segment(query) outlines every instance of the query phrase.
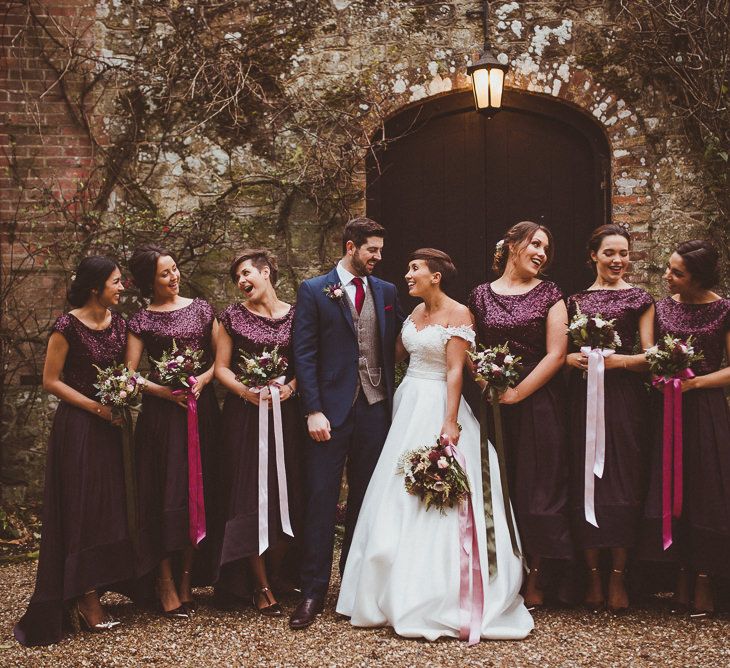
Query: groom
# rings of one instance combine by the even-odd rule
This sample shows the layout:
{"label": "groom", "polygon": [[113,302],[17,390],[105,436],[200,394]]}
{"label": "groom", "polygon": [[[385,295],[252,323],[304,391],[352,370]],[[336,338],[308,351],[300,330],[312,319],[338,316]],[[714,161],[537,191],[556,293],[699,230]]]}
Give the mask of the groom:
{"label": "groom", "polygon": [[384,443],[390,423],[394,388],[394,365],[395,343],[404,318],[399,305],[395,286],[371,275],[381,256],[386,229],[372,220],[361,216],[348,222],[343,231],[343,256],[336,267],[327,274],[304,281],[299,288],[294,322],[293,345],[296,374],[309,434],[305,449],[304,479],[306,504],[302,540],[303,546],[301,580],[303,598],[291,615],[290,626],[297,630],[311,625],[322,610],[329,583],[333,556],[335,517],[343,470],[346,464],[349,490],[344,538],[339,566],[342,573],[364,495]]}

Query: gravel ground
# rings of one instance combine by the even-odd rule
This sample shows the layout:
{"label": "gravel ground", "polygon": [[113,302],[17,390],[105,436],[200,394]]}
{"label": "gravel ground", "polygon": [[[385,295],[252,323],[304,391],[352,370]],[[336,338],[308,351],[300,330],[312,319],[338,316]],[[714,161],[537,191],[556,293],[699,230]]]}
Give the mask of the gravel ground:
{"label": "gravel ground", "polygon": [[[47,648],[25,649],[12,638],[12,626],[21,615],[32,592],[35,574],[35,561],[0,566],[0,664],[4,666],[133,666],[144,665],[193,667],[216,666],[395,666],[541,666],[645,666],[714,668],[730,666],[730,617],[726,615],[707,620],[695,621],[670,615],[660,604],[619,617],[574,610],[541,611],[535,614],[536,628],[525,642],[483,642],[472,648],[450,638],[433,643],[401,639],[389,629],[355,629],[343,618],[333,613],[335,594],[330,595],[327,612],[308,630],[295,632],[288,629],[286,617],[272,621],[255,614],[250,608],[224,614],[207,605],[212,589],[196,590],[201,606],[191,621],[173,622],[139,610],[118,595],[107,595],[104,600],[123,625],[111,632],[99,635],[84,633]],[[285,602],[287,612],[294,602]]]}

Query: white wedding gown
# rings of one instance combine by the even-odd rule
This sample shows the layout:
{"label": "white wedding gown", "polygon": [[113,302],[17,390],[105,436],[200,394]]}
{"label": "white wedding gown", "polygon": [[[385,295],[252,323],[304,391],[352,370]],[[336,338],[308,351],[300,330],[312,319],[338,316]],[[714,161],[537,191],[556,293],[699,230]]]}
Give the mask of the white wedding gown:
{"label": "white wedding gown", "polygon": [[[459,521],[457,508],[447,509],[443,516],[436,507],[427,510],[419,498],[406,492],[402,474],[396,474],[398,459],[404,451],[435,443],[444,419],[446,406],[446,342],[455,335],[474,343],[474,331],[469,327],[448,327],[430,325],[419,331],[409,317],[403,326],[402,340],[411,357],[408,372],[395,394],[392,425],[364,499],[343,576],[336,612],[349,616],[354,626],[367,627],[389,625],[401,636],[434,640],[442,636],[459,637],[461,618],[459,601],[460,585]],[[497,456],[491,444],[489,450],[498,572],[495,580],[489,583],[481,474],[479,424],[462,397],[458,419],[463,428],[458,447],[465,457],[475,511],[484,586],[484,608],[480,637],[490,639],[523,639],[533,628],[533,621],[519,593],[523,574],[520,561],[512,552],[502,497]]]}

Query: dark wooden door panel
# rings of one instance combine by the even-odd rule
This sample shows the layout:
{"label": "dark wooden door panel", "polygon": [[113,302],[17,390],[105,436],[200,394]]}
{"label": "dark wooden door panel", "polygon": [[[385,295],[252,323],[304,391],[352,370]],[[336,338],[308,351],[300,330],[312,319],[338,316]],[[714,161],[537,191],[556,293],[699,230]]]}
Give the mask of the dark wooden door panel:
{"label": "dark wooden door panel", "polygon": [[470,96],[462,93],[438,99],[399,114],[385,125],[389,136],[399,138],[378,154],[378,165],[371,159],[368,165],[368,214],[386,226],[389,235],[379,273],[397,285],[407,307],[412,307],[403,280],[409,254],[418,247],[437,247],[452,255],[460,274],[450,293],[456,298],[464,301],[472,286],[489,279],[494,243],[509,226],[523,219],[548,224],[555,237],[556,261],[549,274],[568,294],[584,287],[592,280],[584,262],[584,246],[591,229],[603,222],[607,212],[601,187],[601,170],[609,149],[603,135],[579,112],[551,100],[510,91],[509,106],[489,121],[473,111]]}

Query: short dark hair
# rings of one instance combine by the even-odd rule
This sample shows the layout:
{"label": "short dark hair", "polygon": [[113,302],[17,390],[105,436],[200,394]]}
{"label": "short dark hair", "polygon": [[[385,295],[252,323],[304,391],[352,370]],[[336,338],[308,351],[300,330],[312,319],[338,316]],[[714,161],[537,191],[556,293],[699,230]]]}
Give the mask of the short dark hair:
{"label": "short dark hair", "polygon": [[82,259],[77,268],[75,274],[67,292],[67,299],[70,305],[77,308],[84,306],[91,296],[92,290],[97,290],[100,294],[104,289],[107,280],[118,266],[117,262],[111,258],[103,256],[90,256]]}
{"label": "short dark hair", "polygon": [[260,272],[265,266],[269,267],[272,284],[276,284],[278,277],[278,265],[276,257],[266,249],[254,249],[245,249],[234,259],[229,268],[229,274],[233,282],[236,283],[238,279],[237,273],[239,266],[248,259]]}
{"label": "short dark hair", "polygon": [[593,230],[587,244],[587,264],[595,268],[595,264],[591,256],[592,253],[597,253],[604,239],[610,236],[620,236],[626,239],[630,249],[631,239],[629,231],[623,226],[615,224],[606,224],[600,226]]}
{"label": "short dark hair", "polygon": [[546,235],[548,239],[548,250],[546,254],[546,261],[541,269],[541,272],[548,268],[552,262],[554,255],[554,246],[552,233],[546,226],[530,221],[521,221],[510,228],[501,238],[503,245],[495,250],[493,265],[493,271],[498,275],[502,275],[506,268],[510,252],[510,246],[519,248],[528,244],[532,239],[537,231],[543,231]]}
{"label": "short dark hair", "polygon": [[449,285],[457,277],[457,270],[450,256],[444,252],[440,250],[432,248],[421,248],[411,253],[409,261],[416,260],[424,260],[431,273],[441,273],[441,283],[442,287]]}
{"label": "short dark hair", "polygon": [[177,261],[174,255],[164,248],[154,244],[146,244],[136,248],[129,262],[129,268],[131,272],[135,283],[142,297],[148,297],[152,294],[157,268],[157,263],[159,258],[165,256],[170,256],[176,263]]}
{"label": "short dark hair", "polygon": [[385,228],[381,225],[373,220],[366,217],[358,217],[349,221],[344,227],[342,239],[342,246],[343,254],[346,250],[346,245],[348,241],[352,241],[357,249],[367,242],[368,238],[373,236],[385,238],[386,234]]}
{"label": "short dark hair", "polygon": [[702,288],[709,289],[715,286],[719,281],[718,265],[719,261],[719,252],[709,240],[697,239],[678,244],[675,252],[681,256],[688,271],[694,280],[698,282]]}

